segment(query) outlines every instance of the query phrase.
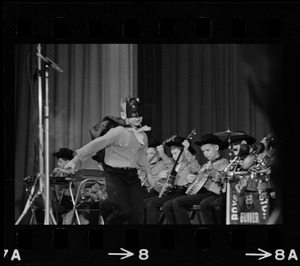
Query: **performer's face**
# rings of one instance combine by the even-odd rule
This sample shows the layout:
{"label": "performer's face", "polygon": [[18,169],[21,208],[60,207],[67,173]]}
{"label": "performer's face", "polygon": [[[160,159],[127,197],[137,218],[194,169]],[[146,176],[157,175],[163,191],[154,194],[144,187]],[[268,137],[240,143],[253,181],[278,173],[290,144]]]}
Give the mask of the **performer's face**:
{"label": "performer's face", "polygon": [[201,146],[201,151],[202,151],[204,156],[210,161],[216,158],[219,154],[219,146],[214,144],[205,144]]}
{"label": "performer's face", "polygon": [[64,169],[64,167],[69,161],[70,160],[65,160],[62,158],[58,158],[57,163],[58,167]]}
{"label": "performer's face", "polygon": [[153,147],[149,147],[147,150],[147,158],[149,162],[151,158],[153,158],[151,162],[152,163],[156,162],[158,160],[158,156],[154,157],[153,157],[156,153],[156,149]]}
{"label": "performer's face", "polygon": [[241,144],[233,144],[232,146],[232,150],[235,156],[237,156],[239,153],[240,148]]}
{"label": "performer's face", "polygon": [[143,120],[143,117],[134,117],[130,118],[126,118],[125,120],[127,123],[128,124],[134,127],[136,127],[140,126]]}
{"label": "performer's face", "polygon": [[[174,160],[176,161],[179,155],[181,150],[180,147],[175,146],[171,146],[170,151]],[[181,162],[183,157],[181,155],[181,157],[178,162],[179,163]]]}

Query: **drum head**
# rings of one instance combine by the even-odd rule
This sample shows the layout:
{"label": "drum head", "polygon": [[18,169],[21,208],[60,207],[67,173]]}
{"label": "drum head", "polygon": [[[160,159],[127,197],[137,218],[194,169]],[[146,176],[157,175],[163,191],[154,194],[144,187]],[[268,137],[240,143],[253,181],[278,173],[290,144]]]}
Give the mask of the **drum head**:
{"label": "drum head", "polygon": [[243,169],[246,170],[247,170],[254,164],[255,160],[255,155],[253,154],[249,154],[244,160],[242,166]]}

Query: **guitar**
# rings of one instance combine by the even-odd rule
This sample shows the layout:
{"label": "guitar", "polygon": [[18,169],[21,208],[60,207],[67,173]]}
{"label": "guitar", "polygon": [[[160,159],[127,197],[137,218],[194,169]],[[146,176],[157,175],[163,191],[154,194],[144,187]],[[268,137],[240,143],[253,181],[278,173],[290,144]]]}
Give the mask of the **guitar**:
{"label": "guitar", "polygon": [[[171,193],[173,189],[175,180],[177,174],[176,170],[175,170],[179,160],[183,152],[183,148],[185,147],[182,147],[180,152],[175,162],[173,167],[168,176],[160,192],[158,197],[160,198],[165,196]],[[191,139],[194,134],[196,134],[196,130],[194,129],[193,129],[186,139],[187,140]]]}
{"label": "guitar", "polygon": [[[138,176],[141,180],[141,186],[151,187],[150,186],[150,184],[146,176],[146,174],[144,170],[140,169],[138,169]],[[164,144],[170,141],[175,140],[173,139],[177,136],[175,135],[172,136],[162,142],[162,145],[166,145]],[[150,158],[149,163],[151,164],[154,159],[158,156],[158,151],[156,150],[155,154]]]}
{"label": "guitar", "polygon": [[193,195],[195,194],[204,186],[208,179],[209,174],[207,173],[206,169],[204,169],[199,172],[199,173],[196,177],[196,178],[192,183],[187,189],[185,193],[189,195]]}
{"label": "guitar", "polygon": [[[198,191],[205,185],[209,178],[210,179],[211,179],[210,174],[214,167],[218,167],[214,169],[216,169],[220,168],[217,165],[222,162],[222,157],[219,157],[219,158],[212,160],[210,164],[208,164],[202,168],[201,169],[197,176],[195,180],[190,184],[185,193],[189,195],[192,195],[197,194]],[[212,182],[208,190],[218,194],[220,193],[220,188],[221,188],[219,183],[214,181],[215,182]],[[217,172],[222,173],[222,170]]]}

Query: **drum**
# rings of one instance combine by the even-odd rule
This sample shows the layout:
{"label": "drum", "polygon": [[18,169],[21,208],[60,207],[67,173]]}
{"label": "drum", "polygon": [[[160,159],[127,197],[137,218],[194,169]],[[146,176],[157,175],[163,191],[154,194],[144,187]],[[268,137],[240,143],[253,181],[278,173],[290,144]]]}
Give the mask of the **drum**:
{"label": "drum", "polygon": [[244,170],[248,170],[251,166],[253,166],[254,163],[256,159],[256,155],[254,154],[249,154],[244,160],[242,166],[242,167]]}

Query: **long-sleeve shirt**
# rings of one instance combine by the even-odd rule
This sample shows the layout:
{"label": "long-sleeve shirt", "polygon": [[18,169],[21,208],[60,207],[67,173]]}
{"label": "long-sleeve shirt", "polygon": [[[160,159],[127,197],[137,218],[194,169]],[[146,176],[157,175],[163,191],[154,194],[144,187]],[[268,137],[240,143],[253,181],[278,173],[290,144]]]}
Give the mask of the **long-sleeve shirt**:
{"label": "long-sleeve shirt", "polygon": [[[227,166],[228,164],[228,160],[225,158],[221,158],[210,164],[212,164],[212,168],[208,171],[209,177],[207,181],[204,186],[207,190],[211,191],[217,194],[220,194],[221,192],[222,186],[224,182],[224,179],[222,174],[218,171],[220,171],[224,170]],[[204,163],[203,168],[205,168],[207,164],[205,164]]]}
{"label": "long-sleeve shirt", "polygon": [[99,150],[105,149],[105,154],[104,163],[112,167],[119,168],[127,167],[132,168],[142,168],[148,175],[149,171],[149,163],[147,159],[147,155],[148,139],[146,134],[142,132],[144,139],[144,145],[141,145],[135,136],[134,132],[130,131],[125,127],[119,126],[109,130],[106,134],[102,136],[95,139],[76,151],[78,158],[82,161],[86,160],[89,157],[96,154]]}
{"label": "long-sleeve shirt", "polygon": [[177,172],[174,184],[178,186],[185,186],[189,183],[187,177],[188,174],[193,174],[197,173],[200,169],[201,167],[197,160],[195,156],[193,155],[188,151],[187,152],[183,152],[181,156],[185,156],[184,157],[178,169],[177,168]]}
{"label": "long-sleeve shirt", "polygon": [[157,191],[159,193],[165,181],[165,179],[163,179],[159,178],[159,175],[162,171],[167,170],[171,170],[171,169],[174,164],[174,160],[166,155],[163,155],[160,160],[150,165],[150,170],[155,184],[154,185],[153,189]]}

